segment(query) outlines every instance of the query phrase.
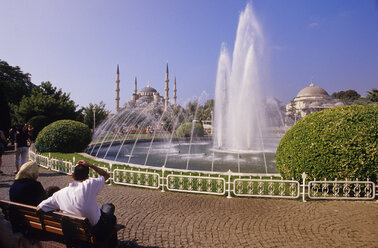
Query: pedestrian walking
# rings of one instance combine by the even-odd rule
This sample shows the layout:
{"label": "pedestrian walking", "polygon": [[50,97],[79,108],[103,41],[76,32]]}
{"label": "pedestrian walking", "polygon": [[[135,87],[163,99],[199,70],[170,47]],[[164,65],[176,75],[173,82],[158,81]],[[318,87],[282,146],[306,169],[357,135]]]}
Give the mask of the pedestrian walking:
{"label": "pedestrian walking", "polygon": [[27,142],[28,138],[27,132],[23,131],[20,126],[16,128],[15,142],[14,146],[15,156],[15,163],[16,169],[15,174],[17,174],[19,170],[19,168],[22,164],[26,163],[28,152],[28,146]]}
{"label": "pedestrian walking", "polygon": [[1,170],[2,162],[2,156],[4,152],[6,144],[7,144],[7,139],[6,139],[3,131],[1,129],[0,131],[0,174],[3,174],[3,171]]}

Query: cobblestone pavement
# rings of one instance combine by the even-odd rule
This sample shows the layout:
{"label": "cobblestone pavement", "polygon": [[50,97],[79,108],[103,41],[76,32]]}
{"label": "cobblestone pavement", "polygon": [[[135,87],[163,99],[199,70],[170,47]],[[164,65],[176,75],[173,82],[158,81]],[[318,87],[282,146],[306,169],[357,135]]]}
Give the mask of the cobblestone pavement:
{"label": "cobblestone pavement", "polygon": [[[298,200],[285,200],[248,198],[232,198],[164,192],[120,186],[106,186],[98,197],[98,203],[112,202],[116,207],[116,214],[119,223],[126,225],[126,229],[118,235],[124,247],[378,247],[378,201],[365,202],[361,201],[354,202],[338,201],[311,201],[304,203]],[[0,176],[0,199],[9,199],[8,192],[14,177],[13,153],[7,152],[3,157],[3,170],[5,174]],[[50,172],[41,168],[39,180],[45,187],[56,185],[64,188],[71,180],[70,176]],[[43,243],[43,247],[65,247],[52,242]]]}

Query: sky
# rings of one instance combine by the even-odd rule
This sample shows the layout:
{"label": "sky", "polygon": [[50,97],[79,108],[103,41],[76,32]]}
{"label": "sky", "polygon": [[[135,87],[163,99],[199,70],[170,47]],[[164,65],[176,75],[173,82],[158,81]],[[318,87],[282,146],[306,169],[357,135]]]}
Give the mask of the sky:
{"label": "sky", "polygon": [[105,102],[107,110],[115,111],[116,68],[118,63],[120,68],[120,101],[122,105],[131,98],[136,76],[139,90],[149,83],[163,95],[166,65],[168,61],[170,76],[170,99],[172,99],[174,76],[177,81],[177,102],[182,105],[206,92],[208,99],[214,98],[217,65],[222,43],[226,45],[229,51],[233,50],[239,15],[250,2],[264,35],[264,74],[262,87],[284,104],[293,99],[299,91],[311,83],[323,88],[330,94],[337,91],[353,89],[363,96],[370,90],[378,87],[378,0],[319,0],[315,1],[303,0],[258,0],[252,1],[234,0],[77,0],[53,1],[49,0],[0,0],[0,58],[13,66],[19,66],[23,72],[30,73],[32,82],[37,85],[48,80],[56,87],[68,93],[77,105],[86,107],[91,103]]}

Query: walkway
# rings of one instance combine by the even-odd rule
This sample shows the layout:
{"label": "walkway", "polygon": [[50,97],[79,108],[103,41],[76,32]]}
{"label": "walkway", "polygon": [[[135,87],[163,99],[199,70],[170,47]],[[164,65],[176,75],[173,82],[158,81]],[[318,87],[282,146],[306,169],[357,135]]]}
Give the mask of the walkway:
{"label": "walkway", "polygon": [[[120,186],[106,186],[98,197],[98,203],[112,202],[116,207],[118,222],[127,225],[125,231],[119,235],[123,247],[291,247],[378,247],[378,202],[312,201],[304,203],[298,200],[286,200],[247,198],[232,198],[207,196],[146,190]],[[13,179],[13,152],[7,152],[3,157],[3,170],[6,174],[0,176],[0,199],[9,199],[8,191]],[[64,187],[72,180],[69,176],[50,172],[41,168],[39,181],[46,187],[53,185]],[[65,247],[47,241],[43,247]]]}

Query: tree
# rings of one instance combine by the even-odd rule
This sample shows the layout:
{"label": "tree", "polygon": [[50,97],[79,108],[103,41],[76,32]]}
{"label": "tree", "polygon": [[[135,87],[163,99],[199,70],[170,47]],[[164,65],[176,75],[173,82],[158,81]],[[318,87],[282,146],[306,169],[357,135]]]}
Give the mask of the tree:
{"label": "tree", "polygon": [[13,119],[14,111],[11,107],[12,104],[16,104],[20,102],[23,96],[30,96],[32,89],[36,87],[30,80],[30,73],[23,73],[18,66],[14,67],[9,65],[6,61],[0,60],[0,117],[1,115],[0,129],[6,132],[9,130],[11,123],[11,119]]}
{"label": "tree", "polygon": [[358,99],[353,102],[353,105],[365,105],[372,104],[373,102],[367,98],[366,97],[362,97]]}
{"label": "tree", "polygon": [[334,92],[332,95],[334,98],[343,100],[345,103],[349,104],[353,103],[353,102],[361,97],[359,93],[358,93],[354,90],[346,90],[348,91],[343,92],[345,91]]}
{"label": "tree", "polygon": [[37,87],[31,81],[29,73],[23,73],[18,66],[14,67],[9,65],[7,62],[0,60],[0,87],[2,88],[5,95],[8,103],[16,104],[16,103],[20,102],[23,96],[30,96],[32,89]]}
{"label": "tree", "polygon": [[32,90],[32,94],[29,96],[23,97],[19,104],[20,105],[12,105],[14,112],[14,118],[17,123],[28,123],[29,120],[35,116],[43,116],[47,117],[50,123],[59,120],[65,119],[76,120],[79,114],[76,110],[76,106],[73,100],[70,100],[70,94],[64,93],[61,89],[57,90],[57,88],[52,86],[51,82],[42,82],[41,85]]}
{"label": "tree", "polygon": [[83,115],[83,123],[87,125],[89,126],[87,127],[93,128],[93,122],[95,118],[95,126],[99,126],[103,120],[105,120],[108,116],[109,112],[105,109],[105,103],[101,101],[99,104],[94,104],[90,103],[88,107],[86,107],[82,108],[81,112]]}
{"label": "tree", "polygon": [[370,101],[374,102],[378,102],[378,89],[371,89],[373,90],[366,92],[368,93],[367,97]]}
{"label": "tree", "polygon": [[215,100],[211,99],[206,101],[204,105],[199,105],[198,101],[194,102],[189,102],[186,107],[185,110],[186,119],[187,121],[198,120],[211,120],[212,118],[212,114],[214,107],[214,101]]}
{"label": "tree", "polygon": [[10,128],[11,124],[10,113],[8,104],[6,100],[5,93],[4,95],[3,90],[0,86],[0,115],[1,119],[0,124],[0,130],[1,130],[7,133],[7,132]]}
{"label": "tree", "polygon": [[197,108],[198,108],[198,101],[194,101],[196,102],[189,102],[186,107],[185,110],[185,117],[187,121],[191,121],[197,118],[195,117],[197,116],[195,116]]}

